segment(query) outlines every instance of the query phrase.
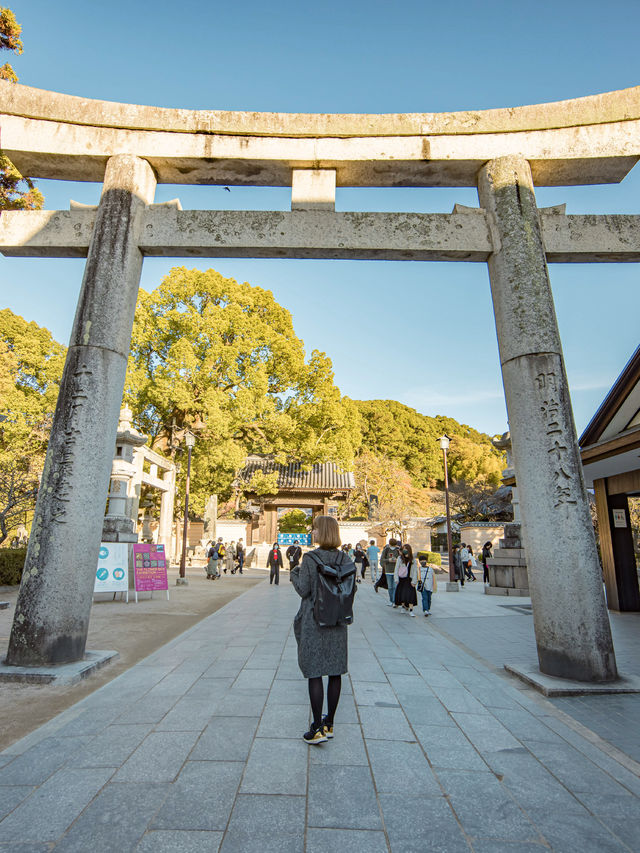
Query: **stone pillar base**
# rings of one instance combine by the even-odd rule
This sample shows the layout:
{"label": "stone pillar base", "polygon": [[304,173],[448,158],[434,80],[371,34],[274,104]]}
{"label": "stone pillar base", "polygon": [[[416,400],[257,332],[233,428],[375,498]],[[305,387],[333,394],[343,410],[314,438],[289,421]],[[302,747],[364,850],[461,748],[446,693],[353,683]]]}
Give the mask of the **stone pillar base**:
{"label": "stone pillar base", "polygon": [[177,577],[176,580],[176,586],[188,586],[189,582],[187,578]]}
{"label": "stone pillar base", "polygon": [[444,589],[448,592],[459,592],[460,589],[458,581],[447,581],[444,585]]}
{"label": "stone pillar base", "polygon": [[85,651],[83,659],[74,662],[49,666],[8,666],[3,660],[0,664],[0,683],[47,684],[53,684],[57,686],[67,686],[75,684],[112,661],[119,659],[119,653],[113,649],[108,651]]}

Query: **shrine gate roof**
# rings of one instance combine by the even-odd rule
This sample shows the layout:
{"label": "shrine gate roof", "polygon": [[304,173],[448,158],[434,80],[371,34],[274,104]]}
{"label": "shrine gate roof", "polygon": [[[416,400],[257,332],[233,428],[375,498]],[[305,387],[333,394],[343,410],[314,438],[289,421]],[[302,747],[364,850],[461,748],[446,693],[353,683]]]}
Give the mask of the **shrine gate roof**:
{"label": "shrine gate roof", "polygon": [[278,491],[285,491],[298,490],[311,491],[347,491],[355,488],[354,473],[341,470],[335,463],[328,462],[305,467],[299,462],[280,464],[271,459],[257,456],[249,456],[240,476],[242,480],[248,481],[255,472],[269,473],[278,472]]}

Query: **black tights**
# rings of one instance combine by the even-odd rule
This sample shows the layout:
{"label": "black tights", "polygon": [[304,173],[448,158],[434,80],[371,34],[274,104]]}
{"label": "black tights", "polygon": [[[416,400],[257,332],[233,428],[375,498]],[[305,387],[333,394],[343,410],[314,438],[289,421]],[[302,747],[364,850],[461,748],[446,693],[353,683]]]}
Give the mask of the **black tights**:
{"label": "black tights", "polygon": [[[324,689],[322,677],[308,678],[308,687],[314,725],[318,728],[322,721],[322,712],[324,697]],[[328,708],[326,717],[329,725],[332,725],[340,696],[341,688],[341,675],[328,676],[327,699]]]}

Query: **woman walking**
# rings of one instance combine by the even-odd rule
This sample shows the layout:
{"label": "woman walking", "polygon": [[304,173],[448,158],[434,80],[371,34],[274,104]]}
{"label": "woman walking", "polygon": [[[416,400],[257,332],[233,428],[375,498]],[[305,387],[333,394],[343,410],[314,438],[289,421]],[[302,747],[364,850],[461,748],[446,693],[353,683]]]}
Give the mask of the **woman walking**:
{"label": "woman walking", "polygon": [[[318,547],[304,555],[302,563],[291,571],[290,579],[295,589],[302,599],[299,610],[294,620],[294,632],[298,646],[298,663],[303,676],[308,679],[309,695],[313,720],[310,730],[302,736],[308,744],[319,744],[333,737],[333,725],[341,690],[341,675],[347,673],[347,626],[320,627],[315,619],[314,612],[318,571],[317,566],[318,561],[328,566],[337,566],[346,560],[340,546],[340,533],[337,521],[333,517],[321,515],[316,517],[313,524],[313,538]],[[324,695],[323,676],[328,676],[327,697],[327,714],[322,718]]]}
{"label": "woman walking", "polygon": [[469,544],[468,549],[469,554],[468,565],[468,569],[467,576],[469,580],[475,581],[477,580],[475,576],[474,571],[478,569],[477,561],[473,553],[472,547]]}
{"label": "woman walking", "polygon": [[483,544],[481,560],[483,567],[483,581],[486,585],[490,583],[488,566],[487,560],[492,558],[492,545],[491,541],[488,541]]}
{"label": "woman walking", "polygon": [[414,559],[411,546],[408,544],[404,544],[396,561],[394,576],[394,580],[396,584],[395,593],[395,605],[400,606],[412,616],[415,617],[413,609],[417,604],[416,586],[418,578],[418,560]]}
{"label": "woman walking", "polygon": [[228,546],[225,542],[225,574],[228,570],[232,574],[234,574],[235,550],[233,541]]}

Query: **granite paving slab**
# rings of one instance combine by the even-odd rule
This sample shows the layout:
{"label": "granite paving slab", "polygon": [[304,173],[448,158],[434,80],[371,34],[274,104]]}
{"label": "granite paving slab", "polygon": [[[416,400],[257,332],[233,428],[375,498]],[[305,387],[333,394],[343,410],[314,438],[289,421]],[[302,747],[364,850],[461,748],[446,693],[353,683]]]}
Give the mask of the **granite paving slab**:
{"label": "granite paving slab", "polygon": [[261,796],[241,794],[237,798],[220,853],[301,853],[304,848],[305,816],[306,801],[304,796]]}
{"label": "granite paving slab", "polygon": [[244,762],[200,761],[187,761],[171,788],[170,792],[152,824],[153,829],[182,830],[225,831],[244,769]]}
{"label": "granite paving slab", "polygon": [[159,731],[150,733],[141,744],[124,763],[114,776],[114,781],[119,783],[126,782],[149,783],[154,782],[170,782],[174,780],[195,743],[197,736],[197,732],[163,732]]}
{"label": "granite paving slab", "polygon": [[153,830],[146,833],[135,848],[135,853],[217,853],[223,836],[223,832],[168,830]]}
{"label": "granite paving slab", "polygon": [[419,743],[408,743],[399,741],[367,740],[366,744],[377,793],[393,793],[404,789],[427,796],[438,796],[442,793],[439,784],[430,767]]}
{"label": "granite paving slab", "polygon": [[308,813],[308,825],[316,827],[329,827],[347,829],[382,829],[379,807],[369,767],[355,766],[311,765],[309,769]]}
{"label": "granite paving slab", "polygon": [[392,853],[422,853],[436,851],[440,853],[468,853],[471,849],[463,830],[447,800],[442,797],[425,798],[413,796],[409,793],[382,794],[380,799],[385,825]]}
{"label": "granite paving slab", "polygon": [[296,795],[305,790],[307,781],[308,747],[301,738],[293,740],[264,738],[255,738],[247,763],[241,787],[241,793],[262,794],[285,794]]}
{"label": "granite paving slab", "polygon": [[309,828],[307,832],[306,845],[306,853],[328,853],[328,851],[335,851],[341,853],[361,853],[365,851],[369,853],[387,853],[388,849],[385,835],[382,831]]}
{"label": "granite paving slab", "polygon": [[78,815],[107,782],[114,772],[111,768],[93,768],[91,769],[64,769],[57,772],[41,785],[24,801],[0,822],[0,840],[4,843],[11,841],[54,841],[61,836]]}
{"label": "granite paving slab", "polygon": [[194,760],[244,761],[248,756],[260,718],[238,718],[214,717],[201,735],[190,757]]}

